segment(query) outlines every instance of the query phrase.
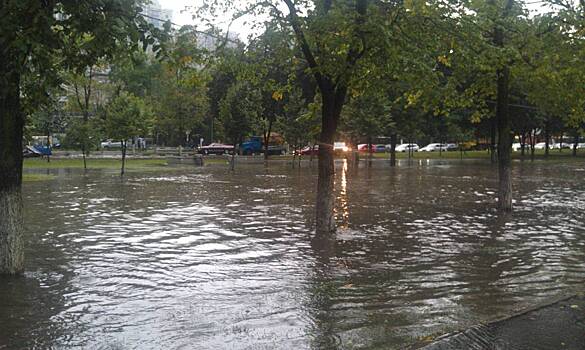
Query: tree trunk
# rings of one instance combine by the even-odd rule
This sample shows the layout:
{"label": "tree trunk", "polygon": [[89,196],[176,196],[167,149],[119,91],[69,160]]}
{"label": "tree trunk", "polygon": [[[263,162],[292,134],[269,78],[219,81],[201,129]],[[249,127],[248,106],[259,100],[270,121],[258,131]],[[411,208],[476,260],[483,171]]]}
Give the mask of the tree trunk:
{"label": "tree trunk", "polygon": [[[52,151],[52,146],[51,142],[50,133],[49,127],[47,127],[47,142],[46,146],[50,153],[51,149]],[[47,162],[50,163],[50,154],[47,154]]]}
{"label": "tree trunk", "polygon": [[549,149],[550,139],[548,123],[549,122],[545,123],[545,130],[544,128],[545,135],[545,157],[548,157],[549,155]]}
{"label": "tree trunk", "polygon": [[394,133],[392,134],[391,135],[390,142],[391,146],[390,151],[390,166],[394,167],[395,165],[396,167],[396,149],[397,139],[397,135],[398,134]]}
{"label": "tree trunk", "polygon": [[526,137],[526,133],[522,133],[520,136],[521,148],[521,157],[523,158],[525,155]]}
{"label": "tree trunk", "polygon": [[87,170],[86,155],[86,151],[85,146],[82,146],[82,153],[83,163],[84,171]]}
{"label": "tree trunk", "polygon": [[360,159],[360,155],[358,149],[358,142],[353,140],[352,141],[351,150],[352,154],[352,158],[353,166],[357,169],[359,166]]}
{"label": "tree trunk", "polygon": [[267,161],[269,156],[268,151],[270,136],[273,122],[272,119],[269,119],[268,129],[266,133],[264,133],[264,159]]}
{"label": "tree trunk", "polygon": [[458,148],[459,146],[460,154],[460,158],[462,161],[464,153],[463,144],[464,143],[460,142]]}
{"label": "tree trunk", "polygon": [[[0,87],[0,274],[17,274],[22,272],[24,268],[23,225],[22,180],[22,143],[24,123],[24,118],[20,103],[20,74],[3,72],[3,83]],[[6,67],[2,59],[0,59],[0,70]]]}
{"label": "tree trunk", "polygon": [[535,150],[534,146],[536,145],[536,130],[532,130],[530,138],[530,161],[534,161],[534,154]]}
{"label": "tree trunk", "polygon": [[496,119],[492,119],[491,123],[490,132],[490,148],[489,146],[491,163],[495,164],[496,162],[496,123],[497,123]]}
{"label": "tree trunk", "polygon": [[372,150],[372,140],[371,136],[368,136],[367,147],[368,166],[369,167],[373,166],[372,165],[372,155],[373,157]]}
{"label": "tree trunk", "polygon": [[298,148],[299,153],[298,156],[298,167],[301,168],[301,166],[302,154],[300,152],[302,148],[303,147],[299,145]]}
{"label": "tree trunk", "polygon": [[127,141],[123,141],[121,142],[122,146],[122,161],[121,172],[121,176],[123,176],[125,172],[125,162],[127,146]]}
{"label": "tree trunk", "polygon": [[336,228],[334,214],[334,164],[333,143],[337,125],[337,121],[341,112],[341,108],[343,101],[338,102],[336,98],[336,94],[332,92],[322,91],[322,124],[319,147],[318,158],[318,179],[316,209],[316,229],[317,235],[329,234],[335,232]]}
{"label": "tree trunk", "polygon": [[234,141],[232,155],[230,165],[230,169],[231,171],[235,171],[235,161],[236,147],[238,143]]}
{"label": "tree trunk", "polygon": [[[502,67],[497,70],[497,75],[496,118],[498,138],[497,150],[499,182],[498,185],[498,209],[505,212],[512,212],[512,190],[511,167],[511,150],[512,140],[511,123],[509,113],[509,89],[510,71],[508,63],[504,63]],[[504,33],[503,29],[499,24],[494,29],[494,44],[499,47],[504,47]],[[513,5],[514,0],[507,0],[502,17],[506,18]]]}
{"label": "tree trunk", "polygon": [[498,172],[499,176],[498,197],[498,209],[508,212],[512,210],[512,190],[511,167],[511,145],[512,141],[511,134],[511,128],[509,114],[509,67],[506,66],[498,71],[497,86],[497,99],[496,116],[498,128]]}

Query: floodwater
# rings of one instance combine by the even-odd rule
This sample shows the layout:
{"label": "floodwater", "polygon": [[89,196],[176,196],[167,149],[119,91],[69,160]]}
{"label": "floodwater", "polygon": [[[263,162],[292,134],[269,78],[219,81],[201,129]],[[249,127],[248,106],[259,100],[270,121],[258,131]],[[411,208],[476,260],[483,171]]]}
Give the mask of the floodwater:
{"label": "floodwater", "polygon": [[295,170],[285,163],[268,166],[240,164],[233,175],[223,164],[199,168],[183,164],[165,170],[130,172],[123,181],[114,170],[82,172],[59,170],[54,180],[24,184],[27,270],[25,277],[0,279],[0,349],[400,349],[426,336],[450,331],[509,313],[581,287],[585,276],[585,163],[514,162],[515,213],[501,216],[495,210],[495,169],[484,161],[423,161],[390,169],[386,162],[374,162],[374,168],[354,169],[341,162],[336,164],[337,217],[341,228],[330,240],[313,240],[312,228],[317,170],[304,166]]}

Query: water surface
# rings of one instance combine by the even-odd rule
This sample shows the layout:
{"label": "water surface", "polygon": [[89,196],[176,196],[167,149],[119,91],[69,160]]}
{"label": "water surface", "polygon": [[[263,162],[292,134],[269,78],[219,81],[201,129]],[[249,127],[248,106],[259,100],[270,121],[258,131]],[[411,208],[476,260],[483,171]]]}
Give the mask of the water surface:
{"label": "water surface", "polygon": [[292,169],[284,162],[268,166],[240,164],[234,174],[219,165],[197,168],[190,165],[175,165],[166,170],[130,172],[123,181],[114,170],[82,172],[55,170],[55,180],[25,183],[27,271],[23,278],[0,279],[0,349],[398,349],[429,334],[440,333],[488,320],[582,286],[585,275],[585,222],[585,165],[578,163],[514,162],[515,212],[507,216],[495,212],[495,169],[483,161],[423,161],[390,169],[386,162],[375,162],[373,168],[354,169],[341,162],[336,164],[337,218],[341,228],[331,240],[315,240],[312,228],[317,169]]}

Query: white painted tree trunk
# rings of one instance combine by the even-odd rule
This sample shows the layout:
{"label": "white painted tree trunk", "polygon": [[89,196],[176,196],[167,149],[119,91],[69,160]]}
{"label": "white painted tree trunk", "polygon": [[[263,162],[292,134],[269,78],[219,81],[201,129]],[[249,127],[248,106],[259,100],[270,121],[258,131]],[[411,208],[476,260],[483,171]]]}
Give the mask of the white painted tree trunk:
{"label": "white painted tree trunk", "polygon": [[22,214],[23,210],[22,197],[20,188],[7,189],[0,191],[0,274],[16,274],[22,272],[24,268],[24,253],[22,233],[23,229],[23,219]]}

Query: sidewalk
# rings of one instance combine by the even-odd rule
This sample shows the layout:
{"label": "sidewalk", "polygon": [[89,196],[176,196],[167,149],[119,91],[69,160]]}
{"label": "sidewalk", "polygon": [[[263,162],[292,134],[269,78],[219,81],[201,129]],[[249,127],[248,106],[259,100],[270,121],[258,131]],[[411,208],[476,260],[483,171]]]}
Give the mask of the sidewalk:
{"label": "sidewalk", "polygon": [[585,295],[576,295],[561,300],[551,304],[539,307],[505,319],[482,325],[478,325],[462,332],[446,335],[419,349],[430,350],[453,350],[457,349],[490,350],[510,350],[555,349],[578,350],[585,349]]}

